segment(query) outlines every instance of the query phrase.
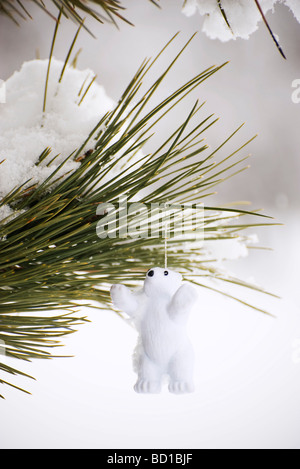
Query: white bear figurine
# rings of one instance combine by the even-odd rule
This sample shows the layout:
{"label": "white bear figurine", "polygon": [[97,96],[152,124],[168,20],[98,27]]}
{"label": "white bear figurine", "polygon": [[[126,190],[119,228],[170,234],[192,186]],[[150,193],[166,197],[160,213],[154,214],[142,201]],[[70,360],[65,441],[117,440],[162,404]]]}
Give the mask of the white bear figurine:
{"label": "white bear figurine", "polygon": [[182,275],[171,270],[157,267],[149,270],[146,276],[143,289],[138,292],[133,292],[123,285],[118,284],[111,287],[111,296],[114,306],[126,313],[132,318],[139,333],[139,339],[135,354],[135,370],[138,374],[138,380],[134,387],[135,391],[139,393],[159,393],[161,389],[162,379],[164,375],[169,375],[169,391],[176,394],[194,392],[193,375],[194,355],[192,346],[187,336],[186,327],[189,312],[197,297],[196,291],[190,284],[182,284]]}

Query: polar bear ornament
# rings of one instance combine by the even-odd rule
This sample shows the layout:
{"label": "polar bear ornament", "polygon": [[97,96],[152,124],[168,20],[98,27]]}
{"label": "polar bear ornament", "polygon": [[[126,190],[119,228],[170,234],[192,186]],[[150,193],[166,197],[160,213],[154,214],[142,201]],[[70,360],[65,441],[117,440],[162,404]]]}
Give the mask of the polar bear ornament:
{"label": "polar bear ornament", "polygon": [[166,268],[155,267],[150,269],[147,273],[142,291],[133,292],[125,286],[119,284],[111,286],[111,296],[114,306],[130,316],[136,327],[139,334],[138,343],[134,355],[134,367],[139,377],[133,389],[139,393],[160,393],[164,376],[169,377],[169,391],[176,394],[190,393],[194,391],[193,377],[194,355],[193,349],[187,334],[186,327],[189,313],[197,297],[196,289],[187,283],[183,283],[181,274]]}

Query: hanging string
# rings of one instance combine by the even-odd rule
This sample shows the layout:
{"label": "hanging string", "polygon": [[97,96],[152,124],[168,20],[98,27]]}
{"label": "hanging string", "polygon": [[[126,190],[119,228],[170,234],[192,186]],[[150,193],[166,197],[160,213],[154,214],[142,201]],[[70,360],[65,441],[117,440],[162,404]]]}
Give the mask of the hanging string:
{"label": "hanging string", "polygon": [[[168,229],[168,225],[166,219],[165,221],[165,226],[164,241],[165,259],[165,269],[169,268],[168,267],[168,260],[167,247]],[[166,202],[165,204],[165,212],[166,210]]]}
{"label": "hanging string", "polygon": [[165,233],[165,269],[169,268],[168,267],[168,263],[167,248],[167,233]]}

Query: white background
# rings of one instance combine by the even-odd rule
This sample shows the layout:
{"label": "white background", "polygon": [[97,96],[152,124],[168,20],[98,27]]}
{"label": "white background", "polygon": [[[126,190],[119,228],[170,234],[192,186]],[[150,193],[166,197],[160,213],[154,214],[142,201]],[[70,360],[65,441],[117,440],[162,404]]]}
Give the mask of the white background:
{"label": "white background", "polygon": [[[172,396],[166,390],[159,396],[139,396],[132,389],[135,379],[131,364],[131,356],[136,340],[135,332],[111,311],[86,311],[91,322],[65,341],[67,346],[57,352],[76,357],[22,364],[22,370],[36,377],[37,381],[22,379],[14,381],[32,392],[32,397],[5,387],[6,401],[0,402],[0,448],[300,448],[300,348],[299,247],[299,185],[300,165],[299,146],[300,106],[291,101],[292,81],[300,77],[299,61],[300,27],[287,8],[280,6],[268,17],[288,58],[286,63],[280,56],[262,24],[249,41],[239,40],[225,44],[207,39],[201,32],[201,16],[186,18],[180,13],[180,1],[162,0],[162,12],[142,0],[126,1],[127,15],[135,24],[135,28],[120,23],[120,30],[91,21],[87,22],[97,36],[97,41],[82,32],[77,47],[83,47],[78,66],[92,68],[110,96],[117,100],[144,57],[154,56],[179,29],[181,34],[167,54],[166,64],[195,31],[200,31],[159,92],[157,99],[164,97],[181,84],[208,66],[230,60],[229,64],[195,93],[194,98],[207,101],[206,108],[207,115],[214,111],[221,118],[217,128],[209,136],[211,145],[215,146],[241,123],[247,122],[235,141],[235,146],[258,133],[258,138],[248,147],[253,155],[250,169],[221,187],[215,200],[223,203],[235,200],[252,200],[255,208],[262,207],[285,226],[259,229],[260,245],[271,247],[274,251],[253,251],[249,258],[229,263],[230,270],[246,279],[254,279],[267,289],[280,295],[282,299],[278,300],[246,291],[238,291],[239,296],[269,310],[275,315],[274,319],[218,295],[200,290],[200,299],[191,316],[190,333],[196,352],[196,393],[186,396]],[[26,60],[34,58],[37,47],[41,57],[48,57],[54,22],[31,5],[34,21],[29,20],[18,28],[5,18],[0,18],[0,77],[5,80]],[[72,22],[65,22],[65,31],[60,33],[54,55],[63,60],[76,29]],[[155,136],[154,142],[158,141],[183,118],[174,114]]]}

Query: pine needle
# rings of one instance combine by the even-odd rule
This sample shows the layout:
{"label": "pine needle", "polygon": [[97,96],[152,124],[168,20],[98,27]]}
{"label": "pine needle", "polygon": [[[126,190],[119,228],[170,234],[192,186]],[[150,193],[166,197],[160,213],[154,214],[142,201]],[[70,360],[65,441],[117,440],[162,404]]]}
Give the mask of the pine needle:
{"label": "pine needle", "polygon": [[254,0],[258,9],[267,28],[278,50],[281,55],[285,60],[286,58],[286,57],[282,49],[273,32],[265,16],[258,0]]}

